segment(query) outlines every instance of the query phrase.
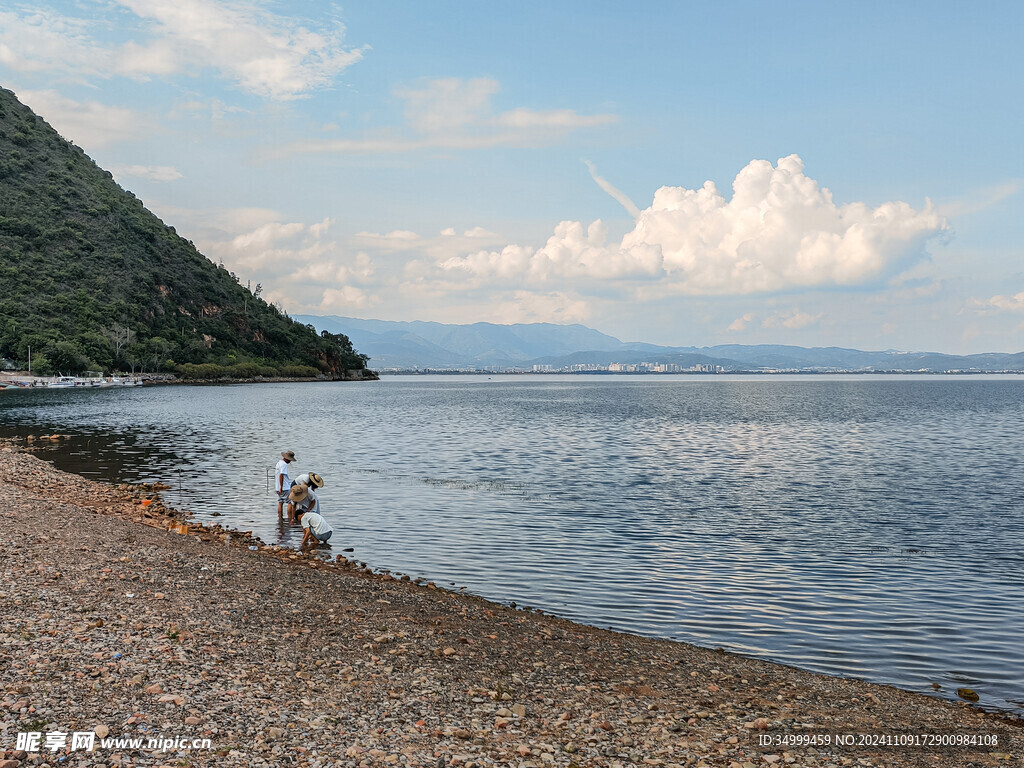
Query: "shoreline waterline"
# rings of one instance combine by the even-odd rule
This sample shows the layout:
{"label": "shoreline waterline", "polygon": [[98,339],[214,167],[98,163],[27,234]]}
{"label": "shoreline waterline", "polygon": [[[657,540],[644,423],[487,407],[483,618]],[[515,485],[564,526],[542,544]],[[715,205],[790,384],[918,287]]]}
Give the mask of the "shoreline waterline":
{"label": "shoreline waterline", "polygon": [[[214,738],[233,739],[230,722],[218,720],[224,699],[199,674],[211,649],[195,655],[189,648],[253,647],[247,662],[223,654],[240,684],[228,701],[269,696],[292,712],[354,712],[357,720],[308,727],[302,741],[317,745],[296,757],[362,755],[380,747],[379,759],[406,749],[410,765],[435,765],[439,751],[453,758],[474,743],[477,756],[507,761],[523,743],[553,757],[549,764],[613,765],[615,755],[636,752],[667,765],[684,765],[688,755],[714,755],[728,764],[786,752],[800,765],[837,765],[847,756],[880,766],[922,765],[939,753],[957,760],[968,755],[961,748],[862,748],[757,744],[760,736],[806,735],[812,727],[823,733],[887,731],[892,734],[938,730],[998,734],[1003,744],[969,749],[970,757],[999,763],[1003,755],[1020,755],[1021,731],[1004,718],[887,686],[828,676],[676,642],[610,632],[489,602],[482,599],[334,566],[293,553],[251,552],[245,539],[226,544],[215,535],[206,540],[128,521],[140,507],[137,490],[112,488],[57,471],[44,461],[0,446],[0,487],[8,512],[2,516],[5,569],[21,568],[1,599],[23,633],[46,625],[49,641],[37,646],[36,707],[62,727],[110,721],[116,711],[156,722],[179,716],[201,720],[196,729]],[[105,698],[86,693],[93,678],[61,677],[59,647],[112,657],[119,649],[133,658],[105,666],[99,679],[143,679]],[[283,638],[291,632],[302,647],[321,648],[330,667],[313,666],[307,679],[292,665],[274,673],[277,664],[306,655]],[[81,712],[71,713],[44,694],[49,688],[73,691],[80,687]],[[38,607],[25,600],[12,612],[19,591],[47,589],[51,599]],[[339,700],[337,672],[360,685],[346,687],[361,701]],[[42,534],[39,523],[50,504],[65,513]],[[253,750],[229,752],[217,764],[244,764]],[[156,646],[173,648],[180,661],[169,670]],[[101,562],[110,570],[94,582],[75,577],[96,569]],[[411,707],[403,728],[386,712]],[[422,679],[445,693],[423,696]],[[259,670],[255,681],[245,682],[244,670]],[[591,747],[614,744],[611,756]],[[67,591],[65,603],[54,599],[54,591]],[[137,638],[122,647],[121,632]],[[194,674],[189,686],[174,682]],[[252,668],[255,657],[271,663]],[[162,694],[144,692],[158,684]]]}
{"label": "shoreline waterline", "polygon": [[[973,710],[1001,718],[1024,727],[1024,714],[1011,709],[974,702],[969,698],[933,695],[881,681],[867,681],[859,677],[806,668],[783,659],[769,658],[711,644],[700,644],[657,635],[631,631],[627,628],[604,627],[527,605],[519,605],[513,600],[478,594],[464,586],[453,583],[442,586],[427,578],[408,574],[362,561],[357,557],[321,547],[304,550],[286,545],[266,543],[251,531],[240,531],[218,521],[196,519],[196,515],[163,505],[162,495],[171,488],[159,483],[119,483],[134,498],[147,499],[145,507],[131,517],[136,522],[185,534],[201,534],[203,541],[230,543],[288,560],[304,559],[368,577],[401,582],[479,600],[516,611],[551,617],[584,627],[658,641],[664,641],[752,660],[757,660],[806,673],[894,688],[911,694],[970,706]],[[30,454],[34,453],[32,444],[20,445],[20,440],[0,437],[0,452],[6,450]],[[45,462],[58,471],[103,488],[106,483],[57,468],[52,460],[33,456],[37,460]],[[38,438],[44,445],[48,436]],[[343,552],[351,553],[353,548],[347,547]],[[287,519],[278,522],[287,526]],[[67,437],[54,435],[54,439]],[[150,500],[157,503],[150,507]]]}
{"label": "shoreline waterline", "polygon": [[[893,688],[931,699],[955,702],[987,715],[994,716],[1024,727],[1024,715],[1006,708],[982,704],[958,697],[931,695],[887,683],[811,669],[779,659],[765,658],[716,645],[705,645],[652,634],[646,634],[621,628],[599,626],[528,605],[518,605],[515,601],[481,595],[454,583],[444,587],[428,579],[373,565],[352,556],[321,547],[304,550],[286,545],[268,544],[251,531],[241,531],[216,521],[197,519],[194,514],[163,505],[162,495],[171,488],[161,483],[140,483],[118,483],[134,501],[140,500],[144,507],[128,518],[138,523],[187,535],[201,534],[202,541],[243,546],[267,555],[290,560],[303,559],[367,577],[406,583],[485,602],[522,613],[546,616],[583,627],[657,641],[680,643],[685,646],[741,658],[760,661],[805,673]],[[5,450],[31,455],[34,451],[31,443],[23,447],[18,440],[0,437],[0,454]],[[61,470],[50,459],[33,456],[61,473],[104,488],[107,484],[75,473]],[[49,436],[40,436],[40,442],[45,442]],[[353,550],[350,546],[343,551],[350,554]],[[67,437],[54,435],[54,439]]]}

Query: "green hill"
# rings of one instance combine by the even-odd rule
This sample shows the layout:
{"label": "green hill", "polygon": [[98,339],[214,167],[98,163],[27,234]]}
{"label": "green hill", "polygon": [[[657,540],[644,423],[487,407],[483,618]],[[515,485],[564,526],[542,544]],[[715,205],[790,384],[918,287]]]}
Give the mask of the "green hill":
{"label": "green hill", "polygon": [[170,371],[192,376],[215,376],[227,367],[238,376],[326,374],[341,378],[346,370],[365,369],[366,357],[355,352],[346,336],[323,334],[296,322],[248,288],[224,268],[215,265],[146,208],[76,146],[66,140],[8,91],[0,88],[0,356],[24,363],[31,345],[34,371],[74,373],[86,370],[131,370]]}

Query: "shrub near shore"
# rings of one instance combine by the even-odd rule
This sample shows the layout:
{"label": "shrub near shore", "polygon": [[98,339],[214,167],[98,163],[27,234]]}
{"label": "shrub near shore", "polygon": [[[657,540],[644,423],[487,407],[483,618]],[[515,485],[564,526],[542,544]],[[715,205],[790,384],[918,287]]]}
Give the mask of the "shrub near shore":
{"label": "shrub near shore", "polygon": [[306,379],[315,378],[321,375],[321,371],[311,366],[299,365],[286,365],[277,368],[259,365],[254,363],[242,363],[229,366],[223,366],[210,363],[196,364],[189,363],[176,366],[175,373],[179,378],[191,380],[241,379],[270,378],[293,378]]}
{"label": "shrub near shore", "polygon": [[220,381],[244,382],[261,381],[314,381],[333,380],[364,381],[375,380],[379,378],[376,372],[362,368],[340,370],[328,376],[312,366],[294,365],[286,365],[276,368],[251,364],[239,364],[228,366],[223,366],[212,364],[185,364],[176,367],[176,375],[179,383]]}

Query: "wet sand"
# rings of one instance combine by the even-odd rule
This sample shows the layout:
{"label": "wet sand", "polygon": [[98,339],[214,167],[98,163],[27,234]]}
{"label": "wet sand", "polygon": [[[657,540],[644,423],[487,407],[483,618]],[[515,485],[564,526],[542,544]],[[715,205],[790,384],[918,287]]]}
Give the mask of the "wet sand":
{"label": "wet sand", "polygon": [[[12,444],[0,445],[0,660],[0,766],[430,766],[726,766],[1007,766],[1024,764],[1024,733],[1019,722],[956,703],[853,680],[840,679],[688,645],[601,630],[360,569],[354,562],[330,562],[187,521],[161,505],[157,488],[106,485],[61,472]],[[166,749],[95,744],[94,752],[70,747],[75,732],[170,741]],[[66,747],[29,754],[16,750],[18,733],[67,733]],[[343,526],[336,526],[334,552],[345,546]]]}

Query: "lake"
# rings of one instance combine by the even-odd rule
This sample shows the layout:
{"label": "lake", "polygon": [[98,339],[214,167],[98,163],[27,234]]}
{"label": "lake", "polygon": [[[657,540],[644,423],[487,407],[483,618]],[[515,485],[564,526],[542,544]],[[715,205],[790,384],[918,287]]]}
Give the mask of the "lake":
{"label": "lake", "polygon": [[257,535],[267,542],[297,546],[302,533],[277,521],[272,474],[281,449],[297,452],[291,476],[314,470],[326,478],[320,501],[335,530],[332,555],[351,545],[357,560],[498,600],[530,606],[589,624],[716,647],[822,672],[882,682],[952,698],[957,687],[973,688],[984,705],[1024,713],[1024,377],[848,376],[427,376],[386,378],[379,382],[0,392],[0,435],[67,433],[71,439],[41,453],[63,468],[101,479],[166,482],[168,504]]}

